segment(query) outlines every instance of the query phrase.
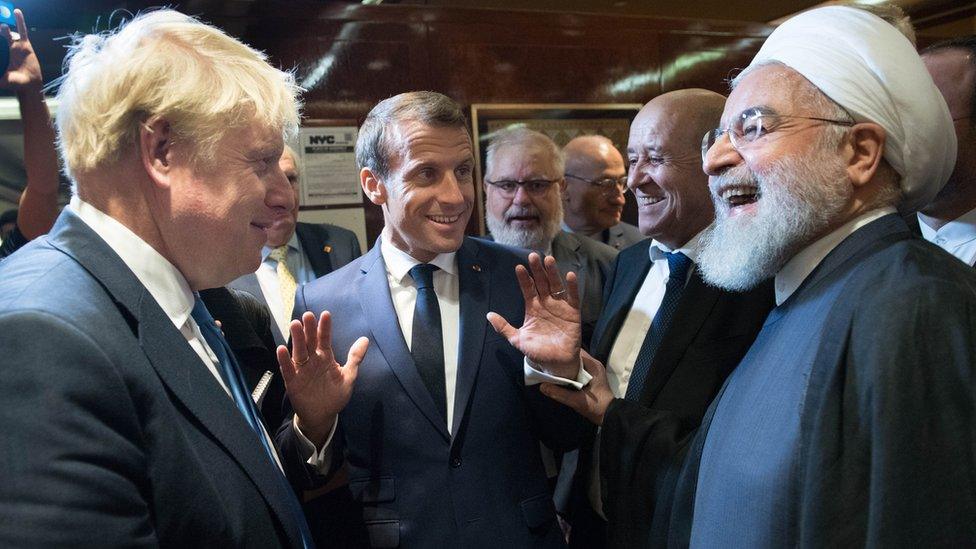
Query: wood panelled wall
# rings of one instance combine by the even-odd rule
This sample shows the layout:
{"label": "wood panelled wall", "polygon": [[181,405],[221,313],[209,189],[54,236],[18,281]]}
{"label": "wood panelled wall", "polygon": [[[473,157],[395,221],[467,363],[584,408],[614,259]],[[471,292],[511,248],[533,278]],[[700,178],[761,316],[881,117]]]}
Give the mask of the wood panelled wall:
{"label": "wood panelled wall", "polygon": [[[440,91],[466,106],[476,103],[643,103],[666,91],[697,86],[724,93],[733,70],[745,67],[773,28],[758,24],[658,18],[385,5],[373,6],[297,2],[227,22],[247,42],[267,52],[276,63],[295,68],[306,89],[305,116],[317,119],[354,119],[361,122],[375,102],[400,92],[423,89]],[[380,210],[366,202],[368,240],[372,242],[383,225]],[[468,227],[476,232],[476,219]]]}

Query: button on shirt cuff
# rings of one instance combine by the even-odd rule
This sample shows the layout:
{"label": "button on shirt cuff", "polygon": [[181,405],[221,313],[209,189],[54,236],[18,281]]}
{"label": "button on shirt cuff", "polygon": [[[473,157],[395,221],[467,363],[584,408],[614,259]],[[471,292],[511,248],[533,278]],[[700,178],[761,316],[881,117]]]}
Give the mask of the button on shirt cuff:
{"label": "button on shirt cuff", "polygon": [[331,455],[330,446],[338,424],[338,419],[337,417],[321,449],[317,451],[314,444],[302,433],[298,425],[296,414],[292,420],[292,427],[297,436],[302,451],[301,456],[317,473],[324,474],[328,473],[331,465]]}
{"label": "button on shirt cuff", "polygon": [[581,389],[589,383],[592,377],[583,367],[582,359],[580,359],[580,367],[575,380],[560,377],[549,374],[543,371],[541,366],[533,362],[527,357],[524,358],[524,378],[526,386],[530,386],[545,383],[550,383],[558,385],[569,386],[577,390]]}

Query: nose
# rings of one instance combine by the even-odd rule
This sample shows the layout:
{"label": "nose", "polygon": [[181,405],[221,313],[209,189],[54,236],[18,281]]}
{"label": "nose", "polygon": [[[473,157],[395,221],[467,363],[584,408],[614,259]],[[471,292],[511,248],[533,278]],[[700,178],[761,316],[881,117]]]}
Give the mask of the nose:
{"label": "nose", "polygon": [[462,204],[466,201],[461,188],[461,183],[453,172],[448,171],[442,180],[438,194],[438,201],[444,204]]}
{"label": "nose", "polygon": [[269,176],[268,187],[266,197],[266,203],[269,207],[276,208],[282,208],[290,212],[296,205],[296,193],[284,172],[276,164]]}
{"label": "nose", "polygon": [[605,194],[610,204],[625,204],[625,191],[630,185],[630,178],[628,175],[628,184],[623,188],[617,185],[612,186]]}
{"label": "nose", "polygon": [[741,156],[733,146],[727,132],[717,139],[705,153],[703,159],[703,170],[706,174],[711,176],[718,175],[730,168],[738,164],[743,160]]}
{"label": "nose", "polygon": [[523,185],[518,185],[516,189],[515,194],[512,200],[514,204],[522,205],[526,205],[531,204],[531,199],[528,192]]}

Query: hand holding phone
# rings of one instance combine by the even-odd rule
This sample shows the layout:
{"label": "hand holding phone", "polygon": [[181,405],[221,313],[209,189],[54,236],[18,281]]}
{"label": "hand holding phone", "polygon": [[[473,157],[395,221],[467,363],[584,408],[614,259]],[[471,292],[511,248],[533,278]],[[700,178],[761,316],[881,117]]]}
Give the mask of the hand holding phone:
{"label": "hand holding phone", "polygon": [[[43,84],[43,79],[38,59],[29,40],[27,27],[24,16],[21,10],[13,8],[12,4],[4,0],[0,0],[0,34],[10,47],[0,49],[8,54],[8,63],[0,66],[4,68],[0,81],[0,87],[16,91],[25,91],[33,88],[40,90]],[[7,11],[11,11],[14,25],[10,26],[8,20],[3,17]]]}

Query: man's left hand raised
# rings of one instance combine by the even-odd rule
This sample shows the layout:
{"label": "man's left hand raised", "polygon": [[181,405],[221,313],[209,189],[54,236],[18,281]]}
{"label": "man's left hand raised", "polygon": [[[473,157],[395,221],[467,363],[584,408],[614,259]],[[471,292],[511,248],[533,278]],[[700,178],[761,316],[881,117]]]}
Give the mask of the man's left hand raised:
{"label": "man's left hand raised", "polygon": [[492,327],[533,363],[541,366],[546,373],[568,379],[575,379],[580,369],[581,322],[578,285],[575,273],[567,273],[565,288],[553,257],[547,256],[544,261],[537,253],[531,253],[528,258],[529,268],[520,265],[516,267],[516,276],[525,301],[525,316],[521,328],[515,328],[499,315],[493,312],[487,314]]}

